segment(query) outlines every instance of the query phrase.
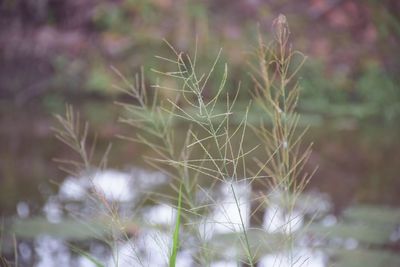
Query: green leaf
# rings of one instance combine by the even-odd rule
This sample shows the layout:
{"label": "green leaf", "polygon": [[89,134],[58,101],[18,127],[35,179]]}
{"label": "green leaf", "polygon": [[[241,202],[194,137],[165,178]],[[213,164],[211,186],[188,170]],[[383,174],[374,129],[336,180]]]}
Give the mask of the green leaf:
{"label": "green leaf", "polygon": [[179,247],[179,232],[181,216],[182,194],[182,183],[180,186],[178,200],[178,207],[176,219],[174,232],[173,237],[173,243],[172,252],[170,257],[169,266],[171,267],[175,267],[177,254]]}

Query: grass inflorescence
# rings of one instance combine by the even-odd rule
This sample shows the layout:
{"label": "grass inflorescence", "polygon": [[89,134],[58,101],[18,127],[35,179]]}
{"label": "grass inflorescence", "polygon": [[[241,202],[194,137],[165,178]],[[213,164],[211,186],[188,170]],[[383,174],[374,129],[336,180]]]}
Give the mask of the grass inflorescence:
{"label": "grass inflorescence", "polygon": [[[175,223],[171,235],[171,247],[169,251],[169,266],[175,266],[179,250],[185,248],[190,249],[194,263],[200,266],[209,266],[213,260],[223,258],[223,254],[216,251],[210,233],[218,224],[225,226],[234,236],[235,253],[231,256],[236,262],[254,267],[262,255],[263,239],[254,239],[254,229],[262,232],[261,223],[248,223],[255,220],[256,214],[268,205],[271,195],[279,194],[283,201],[283,209],[286,216],[282,226],[283,237],[276,246],[283,250],[291,267],[298,260],[293,252],[296,235],[291,222],[296,219],[293,213],[297,199],[304,189],[312,174],[305,173],[303,169],[311,152],[311,146],[303,146],[301,142],[306,130],[298,131],[299,114],[295,113],[300,91],[296,76],[306,57],[299,52],[293,51],[289,39],[289,29],[285,16],[281,15],[273,23],[273,41],[265,43],[260,33],[258,47],[254,54],[255,60],[250,61],[251,76],[255,85],[255,89],[249,89],[252,93],[244,112],[238,113],[236,107],[240,85],[234,90],[225,90],[229,67],[225,63],[218,87],[211,90],[209,82],[220,62],[221,50],[206,72],[200,72],[197,67],[197,46],[192,56],[178,51],[166,41],[172,53],[171,57],[157,57],[169,71],[152,70],[159,78],[152,87],[147,86],[143,69],[131,83],[118,69],[112,69],[120,78],[121,84],[115,87],[133,98],[133,102],[116,102],[123,112],[119,121],[134,128],[133,136],[123,135],[118,137],[146,146],[152,153],[144,159],[150,166],[164,173],[171,179],[170,186],[175,194],[152,194],[155,200],[169,203],[176,210]],[[76,175],[83,170],[87,171],[94,168],[92,160],[93,150],[87,143],[88,123],[80,130],[79,120],[71,107],[67,107],[66,116],[56,116],[61,126],[55,129],[57,137],[80,155],[81,161],[64,160],[59,162],[70,167],[67,171]],[[217,208],[229,213],[217,192],[224,185],[237,213],[237,220],[231,221],[230,214],[225,214],[226,220],[215,219],[212,214]],[[119,232],[112,235],[116,239],[121,238],[130,239],[123,232],[123,223],[116,208],[103,197],[101,192],[95,192],[94,196],[106,207],[105,211],[118,223]],[[255,108],[260,111],[260,123],[249,123],[249,112]],[[251,188],[251,192],[245,196],[237,190],[239,183]],[[133,254],[138,258],[138,264],[144,264],[132,241]],[[248,138],[255,135],[258,139],[255,145],[249,146]],[[105,166],[109,147],[100,163]],[[250,203],[251,209],[243,208]]]}

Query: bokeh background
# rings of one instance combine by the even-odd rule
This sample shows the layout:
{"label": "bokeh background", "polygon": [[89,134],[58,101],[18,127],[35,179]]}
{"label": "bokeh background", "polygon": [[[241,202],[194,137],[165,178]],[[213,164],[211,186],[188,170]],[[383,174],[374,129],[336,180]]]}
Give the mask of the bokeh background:
{"label": "bokeh background", "polygon": [[[144,67],[148,85],[156,80],[150,68],[164,69],[155,56],[170,54],[163,38],[182,51],[193,52],[196,41],[199,48],[199,64],[208,64],[222,47],[222,60],[229,63],[227,90],[235,91],[240,80],[243,86],[238,101],[247,102],[252,85],[248,68],[249,55],[256,45],[257,31],[270,38],[272,20],[280,13],[285,14],[289,22],[293,47],[307,55],[308,59],[300,74],[302,89],[299,110],[311,128],[306,138],[315,143],[309,166],[320,166],[309,187],[328,194],[334,205],[334,213],[338,215],[347,207],[355,204],[376,205],[397,210],[400,206],[400,48],[400,1],[394,0],[264,0],[205,0],[201,1],[179,0],[117,0],[113,1],[75,0],[2,0],[0,4],[0,215],[6,218],[16,216],[19,202],[29,203],[31,216],[40,214],[42,206],[66,176],[51,159],[72,157],[72,152],[55,140],[51,128],[55,123],[52,114],[64,113],[65,103],[72,103],[99,136],[99,149],[112,139],[114,144],[110,157],[110,167],[123,168],[131,164],[141,164],[141,149],[113,137],[125,129],[116,122],[119,112],[112,102],[125,97],[111,86],[121,80],[109,67],[114,66],[129,77]],[[385,246],[390,251],[399,252],[399,242]],[[217,73],[224,70],[216,68]]]}

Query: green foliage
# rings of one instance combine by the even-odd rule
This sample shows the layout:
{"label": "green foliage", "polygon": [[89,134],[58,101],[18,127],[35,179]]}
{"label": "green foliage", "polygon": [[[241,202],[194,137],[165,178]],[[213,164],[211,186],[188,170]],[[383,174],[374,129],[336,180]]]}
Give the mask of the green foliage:
{"label": "green foliage", "polygon": [[360,122],[376,122],[380,125],[384,124],[393,126],[395,121],[400,117],[400,107],[399,102],[400,98],[399,89],[397,85],[391,77],[378,66],[375,64],[368,64],[360,76],[350,83],[351,88],[347,90],[339,89],[345,87],[348,82],[345,77],[335,74],[331,74],[329,78],[324,72],[324,66],[314,62],[303,69],[302,74],[303,78],[301,83],[304,88],[302,99],[299,106],[302,113],[307,113],[320,114],[326,118],[342,119],[353,118]]}
{"label": "green foliage", "polygon": [[112,76],[110,74],[109,70],[105,69],[104,65],[102,64],[93,64],[92,68],[90,68],[90,70],[87,75],[88,75],[85,87],[92,91],[100,92],[101,93],[106,94],[115,93],[111,90],[113,82]]}
{"label": "green foliage", "polygon": [[374,116],[378,118],[382,117],[385,122],[389,124],[392,124],[400,118],[400,86],[390,79],[390,77],[375,64],[370,64],[361,79],[357,81],[356,86],[364,104],[371,112]]}
{"label": "green foliage", "polygon": [[96,12],[93,18],[93,23],[97,26],[99,30],[110,30],[114,32],[124,33],[128,33],[130,29],[128,28],[129,22],[129,17],[126,11],[121,6],[109,3],[103,3],[96,8]]}

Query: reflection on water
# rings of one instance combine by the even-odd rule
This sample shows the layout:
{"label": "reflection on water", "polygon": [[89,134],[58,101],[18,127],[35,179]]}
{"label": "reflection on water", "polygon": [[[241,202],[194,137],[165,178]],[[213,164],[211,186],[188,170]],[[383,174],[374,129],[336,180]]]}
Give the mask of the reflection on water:
{"label": "reflection on water", "polygon": [[[327,261],[327,257],[320,251],[316,251],[309,249],[302,248],[304,249],[297,249],[293,251],[293,255],[289,255],[286,253],[275,254],[269,255],[262,257],[259,266],[266,267],[270,266],[289,267],[321,267],[326,266]],[[293,259],[290,258],[293,257]]]}
{"label": "reflection on water", "polygon": [[67,177],[61,185],[58,196],[62,200],[68,201],[77,200],[83,200],[89,192],[89,189],[101,193],[108,201],[129,202],[133,202],[138,200],[134,198],[140,197],[140,193],[156,185],[163,183],[167,181],[167,177],[159,172],[151,172],[140,169],[134,169],[129,172],[124,172],[111,169],[100,171],[94,171],[80,177]]}
{"label": "reflection on water", "polygon": [[16,208],[18,216],[21,218],[26,218],[28,217],[30,213],[30,209],[28,204],[24,201],[22,201],[18,203]]}
{"label": "reflection on water", "polygon": [[[241,218],[248,218],[250,210],[250,187],[247,183],[242,181],[242,182],[223,183],[221,187],[217,189],[220,197],[218,200],[218,205],[214,205],[213,211],[206,221],[199,225],[199,230],[201,235],[204,239],[209,240],[217,233],[221,233],[240,232],[242,229],[242,223]],[[248,228],[248,220],[244,219],[243,223],[246,228]],[[237,200],[237,205],[234,197],[233,190],[235,192]],[[237,207],[238,205],[240,209],[240,213]]]}
{"label": "reflection on water", "polygon": [[[96,265],[75,248],[84,251],[108,266],[167,266],[172,243],[171,239],[177,210],[167,203],[148,204],[140,206],[148,193],[157,188],[168,187],[168,179],[162,173],[133,168],[125,172],[110,169],[86,173],[79,177],[67,177],[59,187],[58,193],[49,197],[42,209],[46,219],[29,219],[30,209],[26,202],[18,202],[17,212],[20,219],[15,221],[13,229],[19,240],[17,247],[20,266],[38,266],[42,267],[65,266],[77,266],[86,267]],[[262,229],[249,229],[250,198],[251,190],[248,183],[241,181],[223,182],[214,189],[219,198],[210,211],[198,224],[199,233],[204,242],[208,242],[216,257],[210,262],[210,266],[237,266],[237,259],[242,253],[237,235],[242,232],[242,223],[248,230],[248,237],[251,245],[259,250],[259,266],[324,267],[333,264],[340,266],[379,266],[380,262],[386,262],[388,267],[400,266],[400,257],[386,252],[379,254],[379,247],[375,246],[372,251],[384,259],[371,265],[348,255],[349,252],[362,253],[369,253],[370,244],[394,245],[399,244],[400,232],[399,228],[400,214],[399,210],[377,211],[376,225],[365,224],[372,209],[355,208],[344,214],[344,221],[329,213],[333,209],[326,195],[314,192],[300,197],[290,217],[283,207],[283,196],[278,192],[271,192],[262,225]],[[194,266],[199,244],[190,240],[182,243],[177,260],[177,266]],[[277,250],[279,239],[284,236],[288,221],[295,234],[302,233],[296,240],[292,252]],[[123,222],[116,223],[114,217],[105,218],[104,211],[99,208],[99,198],[104,197],[108,203],[118,204],[117,211]],[[103,240],[110,240],[110,232],[119,234],[117,241],[109,245]],[[365,265],[346,265],[354,262],[358,262]],[[240,208],[240,214],[237,208],[236,200]],[[232,189],[236,195],[235,201]],[[313,222],[309,225],[311,217]]]}

